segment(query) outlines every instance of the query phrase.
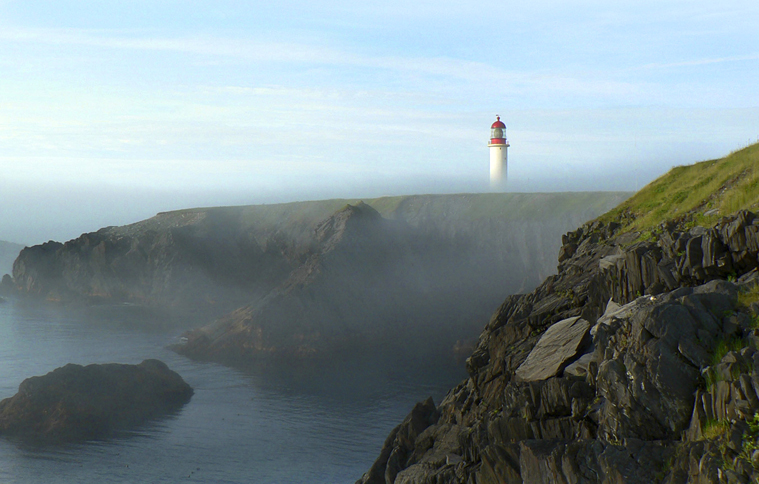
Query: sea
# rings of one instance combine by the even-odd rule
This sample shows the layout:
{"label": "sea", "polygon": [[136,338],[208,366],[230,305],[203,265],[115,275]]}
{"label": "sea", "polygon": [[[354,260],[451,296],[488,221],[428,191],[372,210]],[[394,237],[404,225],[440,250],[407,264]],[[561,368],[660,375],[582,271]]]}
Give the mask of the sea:
{"label": "sea", "polygon": [[448,390],[465,377],[463,366],[452,358],[388,359],[286,367],[268,365],[243,371],[213,363],[192,361],[166,348],[180,339],[183,330],[174,324],[157,324],[154,316],[147,317],[141,309],[122,306],[75,308],[10,300],[0,303],[0,399],[13,396],[24,379],[49,372],[68,363],[138,363],[147,358],[161,359],[194,388],[194,396],[179,412],[108,439],[57,446],[36,446],[0,437],[0,483],[166,483],[189,482],[224,483],[354,483],[371,466],[389,432],[407,416],[415,403],[432,396],[437,405]]}

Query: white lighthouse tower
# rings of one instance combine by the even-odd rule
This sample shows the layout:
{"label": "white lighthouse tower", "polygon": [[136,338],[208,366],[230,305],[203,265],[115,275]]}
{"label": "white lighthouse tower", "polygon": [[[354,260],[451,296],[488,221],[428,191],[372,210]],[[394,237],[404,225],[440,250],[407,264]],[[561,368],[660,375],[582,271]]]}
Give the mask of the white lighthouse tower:
{"label": "white lighthouse tower", "polygon": [[500,121],[500,116],[497,116],[497,120],[491,126],[491,137],[488,145],[490,150],[490,182],[492,190],[504,189],[507,177],[507,149],[510,146],[505,133],[506,127],[504,123]]}

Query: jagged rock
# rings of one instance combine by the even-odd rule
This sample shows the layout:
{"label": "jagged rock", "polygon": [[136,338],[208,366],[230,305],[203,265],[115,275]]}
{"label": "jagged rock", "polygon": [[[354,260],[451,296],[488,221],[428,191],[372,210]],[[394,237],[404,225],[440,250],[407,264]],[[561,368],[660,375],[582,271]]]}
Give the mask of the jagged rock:
{"label": "jagged rock", "polygon": [[706,365],[713,348],[700,334],[709,334],[712,341],[722,333],[709,308],[732,307],[735,297],[734,286],[718,280],[693,290],[678,291],[658,297],[642,297],[615,312],[612,323],[599,325],[594,342],[594,360],[599,364],[598,391],[606,399],[601,418],[601,427],[613,438],[637,437],[649,440],[675,437],[687,427],[693,412],[693,396],[697,386],[701,368]]}
{"label": "jagged rock", "polygon": [[588,367],[591,362],[593,358],[593,353],[587,353],[569,365],[564,369],[564,374],[571,375],[579,377],[585,377],[588,372]]}
{"label": "jagged rock", "polygon": [[415,462],[414,457],[414,451],[416,447],[416,439],[427,429],[438,421],[439,414],[431,397],[426,400],[416,404],[410,413],[402,423],[392,430],[391,434],[386,440],[380,453],[380,457],[363,477],[357,481],[357,484],[384,484],[388,482],[393,483],[399,471],[404,469]]}
{"label": "jagged rock", "polygon": [[520,466],[523,482],[552,484],[556,483],[597,482],[620,484],[630,484],[634,483],[647,484],[660,481],[663,467],[672,450],[661,444],[628,439],[622,447],[594,441],[561,442],[540,440],[528,440],[520,443]]}
{"label": "jagged rock", "polygon": [[548,328],[525,360],[515,372],[516,377],[523,381],[533,381],[544,380],[558,374],[588,345],[589,337],[590,323],[578,316],[560,321]]}
{"label": "jagged rock", "polygon": [[[438,440],[455,437],[460,444],[461,462],[426,461],[423,452],[404,475],[405,482],[510,483],[522,482],[715,484],[719,482],[752,482],[759,478],[750,452],[759,442],[759,352],[750,346],[752,341],[759,342],[759,303],[749,302],[747,307],[736,306],[739,292],[754,285],[759,276],[756,270],[759,219],[746,211],[724,218],[712,229],[700,227],[681,232],[676,223],[664,224],[660,235],[641,243],[635,233],[617,237],[596,221],[567,234],[558,272],[530,294],[510,296],[490,319],[466,365],[470,378],[450,391],[439,407],[440,417],[433,432]],[[559,324],[582,319],[591,324],[589,347],[574,354],[562,372],[551,368],[534,381],[525,381],[525,370],[533,367],[533,360],[548,362],[543,346]],[[432,444],[416,448],[431,453]]]}
{"label": "jagged rock", "polygon": [[156,360],[146,360],[138,365],[108,364],[84,366],[69,364],[42,376],[28,378],[21,383],[17,394],[0,402],[0,435],[45,442],[74,441],[107,437],[115,431],[133,428],[149,420],[177,410],[191,399],[193,390],[178,374],[170,370],[163,362]]}

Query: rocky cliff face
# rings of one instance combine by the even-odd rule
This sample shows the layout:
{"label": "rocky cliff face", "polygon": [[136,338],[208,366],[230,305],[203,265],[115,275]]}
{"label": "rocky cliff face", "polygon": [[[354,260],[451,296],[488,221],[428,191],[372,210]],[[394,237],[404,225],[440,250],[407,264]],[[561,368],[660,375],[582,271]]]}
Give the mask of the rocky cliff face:
{"label": "rocky cliff face", "polygon": [[64,243],[52,242],[24,249],[14,263],[13,278],[17,289],[23,294],[54,300],[110,300],[171,307],[228,306],[245,300],[250,294],[265,291],[272,282],[285,276],[297,262],[282,253],[287,248],[267,238],[259,245],[240,222],[240,209],[230,208],[183,213],[161,214],[147,221],[124,227],[108,227]]}
{"label": "rocky cliff face", "polygon": [[398,197],[348,203],[338,200],[278,205],[189,210],[163,214],[131,226],[106,228],[62,244],[53,242],[25,249],[14,264],[14,281],[21,293],[55,300],[100,299],[193,310],[219,317],[214,323],[189,335],[187,344],[178,350],[192,357],[229,361],[278,354],[301,356],[322,354],[362,342],[377,345],[385,338],[401,339],[396,331],[412,328],[418,338],[431,340],[424,330],[435,324],[448,347],[461,337],[476,335],[480,322],[498,305],[503,294],[532,288],[552,270],[560,233],[618,203],[626,194],[496,194]]}
{"label": "rocky cliff face", "polygon": [[759,475],[759,351],[759,312],[758,293],[759,217],[743,210],[709,228],[664,224],[642,241],[639,233],[618,234],[619,224],[594,222],[564,236],[558,275],[548,277],[533,293],[508,297],[489,322],[466,366],[470,377],[452,390],[437,409],[431,401],[420,403],[388,437],[376,462],[359,483],[573,483],[577,482],[644,483],[754,482]]}

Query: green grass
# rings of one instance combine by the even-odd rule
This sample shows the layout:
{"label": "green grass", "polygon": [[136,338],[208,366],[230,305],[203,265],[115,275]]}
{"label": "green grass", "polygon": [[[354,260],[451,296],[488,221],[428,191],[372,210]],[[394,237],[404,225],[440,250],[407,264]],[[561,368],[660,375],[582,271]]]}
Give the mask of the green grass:
{"label": "green grass", "polygon": [[753,303],[759,302],[759,284],[754,284],[751,288],[741,291],[738,295],[737,302],[739,306],[748,307]]}
{"label": "green grass", "polygon": [[724,379],[711,368],[708,368],[704,375],[705,385],[705,389],[709,390],[717,383]]}
{"label": "green grass", "polygon": [[705,439],[714,439],[719,437],[726,433],[729,427],[729,422],[722,420],[707,420],[704,424],[702,428],[702,434]]}
{"label": "green grass", "polygon": [[[720,159],[706,161],[687,166],[677,166],[642,189],[632,197],[598,219],[605,222],[614,221],[623,224],[623,232],[636,231],[649,231],[665,221],[673,220],[681,223],[685,226],[700,225],[711,225],[722,216],[744,209],[756,210],[759,206],[759,144],[754,144]],[[703,215],[713,209],[719,210],[717,214]]]}
{"label": "green grass", "polygon": [[727,353],[731,351],[737,352],[750,345],[749,341],[738,337],[727,340],[720,340],[718,341],[712,356],[712,365],[718,364]]}

